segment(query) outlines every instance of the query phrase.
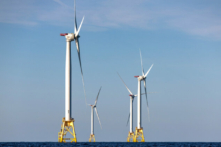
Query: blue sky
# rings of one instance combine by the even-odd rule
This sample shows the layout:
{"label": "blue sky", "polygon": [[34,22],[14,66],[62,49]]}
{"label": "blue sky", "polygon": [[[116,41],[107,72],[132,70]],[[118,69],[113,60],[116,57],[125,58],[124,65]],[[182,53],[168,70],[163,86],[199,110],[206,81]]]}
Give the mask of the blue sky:
{"label": "blue sky", "polygon": [[[221,84],[221,48],[221,20],[220,1],[199,0],[182,2],[173,0],[165,1],[161,0],[151,1],[139,0],[135,1],[127,0],[116,1],[88,0],[76,1],[78,25],[84,15],[85,19],[80,32],[80,44],[87,99],[88,103],[93,103],[100,87],[102,87],[97,106],[102,126],[102,131],[95,115],[95,133],[96,141],[125,141],[130,127],[126,125],[129,109],[129,97],[126,89],[117,74],[118,71],[132,93],[137,93],[137,80],[133,76],[141,74],[139,48],[142,52],[144,71],[148,70],[153,62],[154,65],[147,78],[147,91],[157,93],[148,95],[150,111],[150,122],[148,122],[147,112],[144,96],[142,111],[145,141],[220,141],[221,131],[221,94],[220,90]],[[58,34],[63,33],[71,33],[74,29],[74,17],[73,0],[52,0],[48,1],[26,0],[1,0],[0,5],[0,100],[0,141],[57,141],[57,135],[64,116],[64,81],[65,59],[65,38]],[[72,46],[72,70],[73,114],[78,141],[88,141],[90,133],[90,107],[85,106],[83,90],[76,48],[73,41]],[[134,128],[136,125],[136,108],[137,104],[135,99],[134,104]]]}

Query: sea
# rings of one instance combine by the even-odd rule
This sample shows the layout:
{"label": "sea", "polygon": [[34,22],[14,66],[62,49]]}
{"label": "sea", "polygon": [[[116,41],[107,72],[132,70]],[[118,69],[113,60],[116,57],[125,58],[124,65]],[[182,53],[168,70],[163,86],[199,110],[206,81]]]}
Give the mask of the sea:
{"label": "sea", "polygon": [[21,147],[69,147],[73,146],[82,147],[221,147],[221,142],[151,142],[137,143],[119,142],[91,142],[93,143],[87,142],[68,143],[49,142],[0,142],[0,147],[12,147],[16,146]]}

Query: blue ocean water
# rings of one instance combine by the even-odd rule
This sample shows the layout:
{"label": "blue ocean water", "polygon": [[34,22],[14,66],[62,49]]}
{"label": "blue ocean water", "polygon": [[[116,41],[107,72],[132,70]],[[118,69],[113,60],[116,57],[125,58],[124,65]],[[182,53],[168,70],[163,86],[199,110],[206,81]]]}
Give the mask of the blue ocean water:
{"label": "blue ocean water", "polygon": [[118,142],[98,142],[94,143],[86,142],[68,143],[49,142],[0,142],[0,147],[11,147],[15,146],[22,147],[67,147],[71,146],[88,147],[129,147],[221,147],[221,143],[203,142],[154,142],[136,143]]}

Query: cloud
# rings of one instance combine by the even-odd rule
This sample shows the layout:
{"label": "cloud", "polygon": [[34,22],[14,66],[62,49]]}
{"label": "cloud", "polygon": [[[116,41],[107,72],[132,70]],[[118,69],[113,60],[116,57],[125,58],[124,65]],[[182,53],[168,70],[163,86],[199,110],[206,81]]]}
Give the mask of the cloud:
{"label": "cloud", "polygon": [[188,11],[180,9],[181,10],[172,10],[168,13],[165,13],[165,16],[169,18],[164,22],[170,27],[173,27],[178,30],[194,35],[196,35],[204,37],[210,37],[214,39],[221,39],[221,21],[220,16],[217,16],[217,14],[214,14],[213,10],[209,9],[198,10],[193,8],[189,10]]}
{"label": "cloud", "polygon": [[60,0],[53,0],[62,6],[65,7],[69,7],[69,6],[65,4]]}
{"label": "cloud", "polygon": [[[194,3],[191,1],[187,1],[182,3],[172,0],[166,2],[159,0],[154,1],[142,0],[138,0],[134,1],[130,0],[112,0],[110,1],[87,0],[83,1],[76,1],[77,5],[77,15],[79,21],[85,14],[84,28],[91,31],[95,31],[111,29],[118,29],[127,28],[131,29],[135,28],[147,30],[150,29],[173,29],[194,35],[216,39],[221,39],[221,23],[219,7],[219,2],[213,1],[215,3],[208,2]],[[73,27],[74,22],[74,3],[70,0],[62,0],[47,1],[23,0],[18,2],[14,0],[0,1],[0,23],[12,23],[33,26],[39,24],[45,24],[67,26]]]}
{"label": "cloud", "polygon": [[32,4],[34,3],[30,0],[30,1],[23,0],[19,1],[8,0],[6,1],[0,1],[0,22],[3,23],[11,23],[15,24],[26,25],[33,26],[38,24],[38,22],[36,20],[32,19],[32,14],[34,9],[31,8],[33,8]]}
{"label": "cloud", "polygon": [[39,23],[35,22],[22,20],[23,21],[13,20],[9,20],[11,19],[7,20],[0,20],[0,22],[4,23],[17,24],[29,26],[35,26]]}

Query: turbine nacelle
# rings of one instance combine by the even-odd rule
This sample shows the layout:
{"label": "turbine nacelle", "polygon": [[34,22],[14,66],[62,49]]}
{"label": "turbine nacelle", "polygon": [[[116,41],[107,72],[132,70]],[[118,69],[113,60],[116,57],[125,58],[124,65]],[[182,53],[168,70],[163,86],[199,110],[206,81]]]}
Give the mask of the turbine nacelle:
{"label": "turbine nacelle", "polygon": [[61,33],[60,36],[65,36],[66,40],[69,41],[73,41],[78,38],[79,38],[81,37],[77,34],[71,33]]}
{"label": "turbine nacelle", "polygon": [[87,104],[93,108],[97,106],[95,105],[89,104]]}
{"label": "turbine nacelle", "polygon": [[145,80],[146,77],[144,76],[135,76],[134,77],[139,79],[137,80],[141,80],[139,81],[144,80]]}
{"label": "turbine nacelle", "polygon": [[133,94],[132,94],[128,95],[133,99],[137,96]]}

